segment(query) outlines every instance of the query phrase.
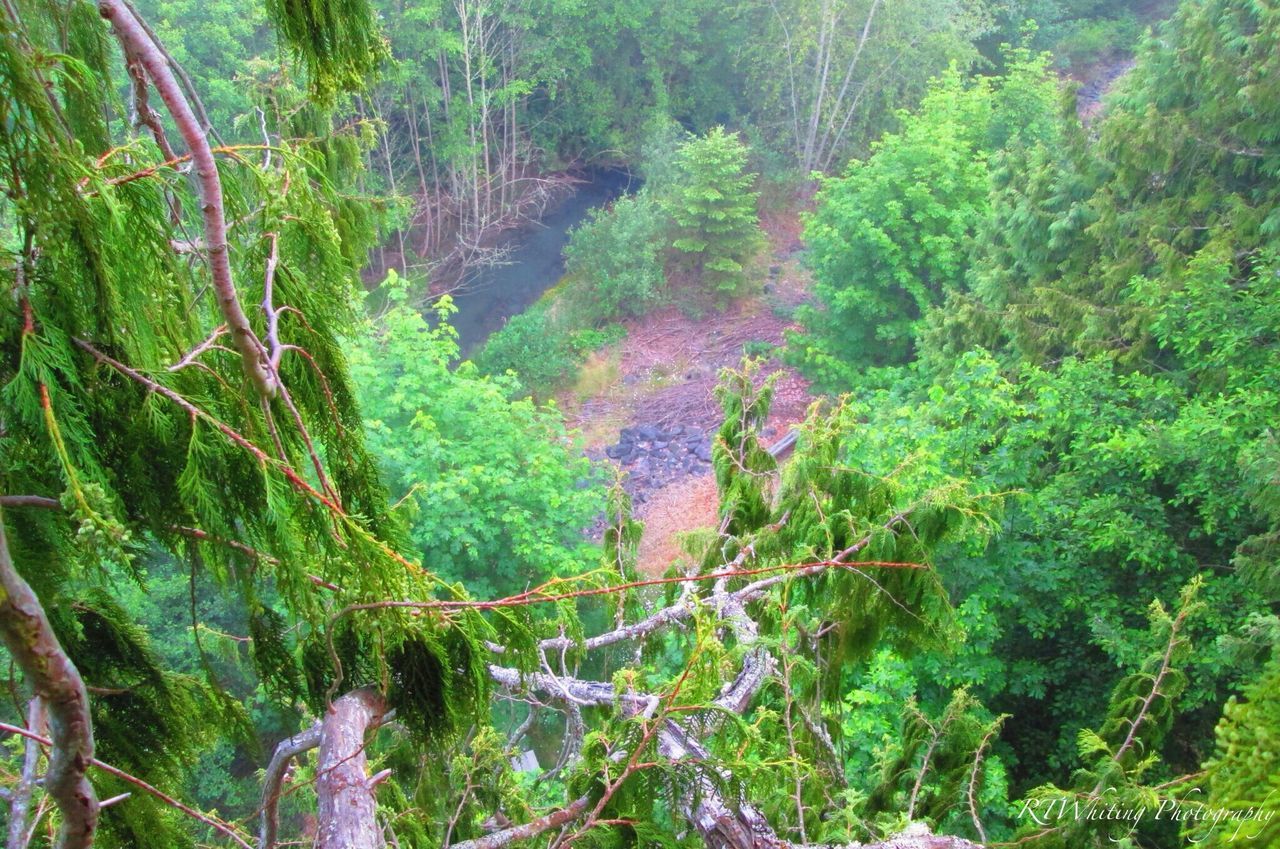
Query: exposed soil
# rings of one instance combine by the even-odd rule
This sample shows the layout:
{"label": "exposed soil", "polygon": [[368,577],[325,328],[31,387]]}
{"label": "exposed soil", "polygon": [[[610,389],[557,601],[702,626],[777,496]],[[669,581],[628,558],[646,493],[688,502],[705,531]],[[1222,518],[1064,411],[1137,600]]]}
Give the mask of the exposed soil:
{"label": "exposed soil", "polygon": [[[709,444],[722,419],[714,394],[721,369],[740,366],[745,353],[763,354],[783,344],[785,331],[795,327],[790,315],[807,298],[808,276],[798,258],[800,223],[795,209],[767,214],[762,221],[770,243],[752,273],[765,281],[759,294],[743,299],[722,312],[693,317],[670,307],[627,323],[627,338],[592,358],[574,389],[558,398],[569,424],[584,433],[588,455],[616,464],[632,497],[637,517],[647,523],[640,553],[640,570],[647,574],[661,574],[680,553],[679,534],[715,524],[717,500],[709,463]],[[765,373],[780,372],[771,414],[762,433],[767,440],[777,440],[803,419],[812,399],[807,380],[775,358],[768,361]]]}

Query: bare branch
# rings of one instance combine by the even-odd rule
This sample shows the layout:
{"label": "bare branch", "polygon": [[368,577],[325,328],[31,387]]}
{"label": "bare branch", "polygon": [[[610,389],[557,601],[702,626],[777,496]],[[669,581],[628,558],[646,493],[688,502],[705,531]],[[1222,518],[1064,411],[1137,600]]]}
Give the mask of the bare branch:
{"label": "bare branch", "polygon": [[546,831],[563,826],[584,814],[590,803],[588,795],[577,799],[564,808],[543,816],[521,825],[497,831],[483,837],[453,844],[447,849],[500,849],[513,842],[537,836]]}
{"label": "bare branch", "polygon": [[0,495],[0,508],[21,507],[34,507],[46,509],[60,509],[60,502],[56,499],[41,496],[27,495]]}
{"label": "bare branch", "polygon": [[[12,791],[9,801],[9,822],[6,849],[24,849],[28,845],[27,830],[30,803],[37,780],[37,773],[41,755],[39,744],[28,737],[25,744],[23,764],[19,779]],[[27,716],[27,726],[33,733],[41,735],[45,734],[45,709],[39,697],[33,697],[29,702]]]}
{"label": "bare branch", "polygon": [[976,832],[983,843],[987,843],[987,837],[979,815],[977,803],[977,788],[981,764],[983,755],[993,736],[999,731],[1003,724],[1006,716],[1002,715],[995,720],[983,738],[975,752],[966,793],[968,806]]}
{"label": "bare branch", "polygon": [[267,767],[263,781],[263,786],[259,840],[259,849],[273,849],[276,843],[278,828],[278,805],[282,783],[289,765],[295,757],[318,746],[320,742],[321,723],[316,723],[303,731],[280,742],[277,746]]}

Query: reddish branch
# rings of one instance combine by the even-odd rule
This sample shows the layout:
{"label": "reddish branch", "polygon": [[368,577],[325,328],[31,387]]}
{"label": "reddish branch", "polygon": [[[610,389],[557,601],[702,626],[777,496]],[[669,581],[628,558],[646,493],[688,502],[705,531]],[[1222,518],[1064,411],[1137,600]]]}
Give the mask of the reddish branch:
{"label": "reddish branch", "polygon": [[126,55],[134,59],[143,67],[170,114],[190,152],[200,196],[205,243],[215,296],[242,362],[246,375],[264,398],[273,398],[279,391],[278,377],[271,368],[265,349],[251,327],[238,298],[231,271],[222,189],[213,152],[203,129],[161,49],[123,0],[99,0],[99,11],[112,25]]}
{"label": "reddish branch", "polygon": [[43,788],[62,813],[62,820],[57,843],[58,849],[88,849],[92,844],[97,824],[99,806],[96,795],[85,774],[93,760],[94,744],[87,692],[80,674],[61,646],[38,598],[16,569],[9,553],[2,514],[0,514],[0,638],[46,708],[52,748]]}
{"label": "reddish branch", "polygon": [[250,440],[228,425],[169,388],[111,357],[84,340],[73,339],[74,343],[102,363],[109,366],[175,403],[192,416],[210,424],[230,440],[253,455],[259,462],[277,468],[296,490],[320,502],[339,517],[347,516],[342,508],[308,483],[293,468],[274,459]]}

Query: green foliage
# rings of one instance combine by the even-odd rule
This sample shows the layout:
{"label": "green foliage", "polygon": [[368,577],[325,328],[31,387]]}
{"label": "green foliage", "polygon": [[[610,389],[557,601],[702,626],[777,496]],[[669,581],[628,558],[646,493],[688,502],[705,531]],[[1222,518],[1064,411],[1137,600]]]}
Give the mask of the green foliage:
{"label": "green foliage", "polygon": [[1007,243],[997,237],[977,246],[979,257],[994,248],[992,270],[972,285],[977,302],[968,308],[981,318],[964,338],[970,343],[990,338],[982,326],[1005,326],[1017,351],[1041,363],[1072,353],[1109,356],[1134,369],[1167,356],[1152,335],[1151,300],[1172,296],[1209,265],[1225,263],[1237,287],[1249,280],[1280,228],[1275,177],[1279,96],[1275,88],[1277,31],[1270,12],[1247,0],[1184,4],[1160,35],[1143,43],[1136,65],[1115,93],[1097,131],[1097,144],[1088,147],[1077,129],[1074,141],[1060,152],[1041,151],[1014,165],[1007,185],[1015,191],[997,204],[988,232],[1015,234]]}
{"label": "green foliage", "polygon": [[[1200,583],[1197,579],[1184,588],[1176,614],[1168,612],[1157,600],[1150,605],[1150,654],[1134,672],[1119,681],[1113,691],[1104,723],[1097,730],[1081,730],[1078,745],[1084,766],[1073,774],[1071,789],[1064,790],[1050,785],[1035,788],[1019,806],[1023,835],[1020,842],[1036,847],[1102,847],[1130,841],[1153,840],[1176,830],[1172,817],[1146,816],[1161,809],[1160,791],[1148,785],[1159,763],[1159,745],[1171,727],[1177,699],[1187,682],[1182,670],[1192,648],[1184,630],[1188,620],[1198,614]],[[1100,809],[1122,812],[1111,816],[1089,813]]]}
{"label": "green foliage", "polygon": [[719,513],[724,533],[736,536],[745,530],[760,526],[771,511],[772,475],[778,465],[758,436],[768,414],[778,373],[768,376],[759,387],[759,364],[748,360],[741,372],[726,371],[717,387],[717,396],[726,417],[712,445],[712,463],[720,496]]}
{"label": "green foliage", "polygon": [[216,0],[210,3],[191,0],[141,0],[135,6],[174,58],[197,82],[199,93],[212,124],[228,140],[261,140],[255,107],[254,87],[247,84],[248,78],[277,73],[276,49],[264,5],[254,0]]}
{"label": "green foliage", "polygon": [[384,289],[391,306],[352,337],[349,355],[365,414],[368,437],[410,527],[411,540],[434,572],[465,583],[474,594],[484,596],[513,594],[554,575],[573,574],[586,568],[597,557],[580,535],[605,504],[589,462],[578,455],[557,411],[515,398],[519,388],[509,376],[483,377],[468,362],[451,369],[457,355],[455,336],[447,324],[448,305],[441,307],[435,329],[405,302],[405,287],[392,277]]}
{"label": "green foliage", "polygon": [[992,30],[993,12],[1006,4],[918,0],[909,7],[869,0],[836,0],[820,4],[802,0],[737,3],[738,13],[751,29],[739,48],[738,62],[750,93],[751,120],[773,149],[785,152],[799,176],[838,172],[851,155],[863,155],[872,141],[896,127],[899,110],[913,108],[925,93],[930,80],[952,65],[968,70],[980,58],[974,43]]}
{"label": "green foliage", "polygon": [[[966,690],[956,690],[939,716],[928,716],[912,696],[902,708],[900,728],[894,736],[894,753],[881,759],[879,781],[870,791],[860,809],[862,818],[883,822],[875,833],[893,834],[901,824],[922,819],[942,825],[948,833],[970,832],[974,828],[971,817],[978,815],[969,809],[971,796],[976,807],[991,798],[982,786],[988,771],[998,778],[999,771],[984,763],[988,747],[1000,728],[1002,718],[991,719]],[[976,838],[986,840],[983,834],[974,834]]]}
{"label": "green foliage", "polygon": [[[959,662],[928,662],[923,675],[954,687],[969,685],[991,709],[1011,714],[1006,733],[1016,742],[1025,768],[1040,776],[1058,773],[1074,760],[1074,728],[1099,722],[1096,692],[1110,689],[1121,671],[1135,663],[1133,614],[1148,598],[1172,596],[1208,562],[1230,562],[1235,547],[1259,526],[1249,510],[1251,491],[1236,471],[1274,414],[1270,394],[1252,394],[1248,404],[1215,396],[1192,400],[1176,382],[1138,375],[1119,375],[1106,362],[1066,360],[1054,372],[1027,366],[1009,374],[989,355],[979,352],[962,355],[946,373],[921,386],[902,370],[883,375],[890,388],[864,391],[853,411],[866,422],[862,453],[887,465],[902,452],[991,491],[1019,491],[1002,519],[1003,534],[986,549],[952,553],[943,572],[970,638]],[[1228,576],[1210,581],[1203,594],[1208,608],[1199,625],[1208,633],[1187,671],[1192,682],[1182,699],[1186,708],[1213,702],[1239,666],[1215,638],[1236,632],[1263,610],[1261,597],[1247,585]],[[1201,719],[1180,733],[1191,736],[1208,732]]]}
{"label": "green foliage", "polygon": [[544,299],[524,312],[511,318],[503,328],[489,337],[474,359],[475,367],[479,372],[493,376],[514,375],[523,391],[538,397],[546,397],[573,378],[589,353],[620,339],[625,331],[618,325],[609,325],[600,329],[589,326],[576,330],[554,299]]}
{"label": "green foliage", "polygon": [[660,255],[665,221],[657,203],[646,190],[617,200],[606,211],[594,210],[585,222],[573,231],[564,252],[568,281],[563,296],[576,325],[590,326],[642,315],[657,302],[665,282]]}
{"label": "green foliage", "polygon": [[723,127],[714,127],[705,136],[686,140],[676,152],[671,186],[660,202],[675,223],[671,245],[676,251],[680,263],[691,275],[696,286],[721,304],[743,293],[748,285],[745,266],[761,247],[763,242],[756,211],[755,175],[747,172],[747,149],[735,135],[726,132]]}
{"label": "green foliage", "polygon": [[387,47],[370,3],[366,0],[266,0],[266,9],[278,33],[305,70],[313,99],[325,106],[330,104],[337,93],[363,90],[387,54]]}
{"label": "green foliage", "polygon": [[1166,16],[1176,4],[1171,2],[1153,2],[1093,0],[1014,0],[996,8],[998,33],[1008,41],[1026,32],[1028,21],[1034,21],[1031,44],[1035,49],[1051,51],[1056,65],[1079,73],[1087,70],[1091,63],[1113,61],[1130,54],[1139,40],[1144,22]]}
{"label": "green foliage", "polygon": [[[138,598],[156,561],[182,564],[170,570],[190,577],[192,627],[199,629],[196,586],[216,588],[227,608],[246,612],[232,632],[251,634],[253,659],[286,709],[303,682],[294,665],[297,634],[325,644],[333,592],[345,603],[430,596],[441,582],[399,553],[405,540],[366,446],[341,341],[354,327],[356,272],[371,235],[350,192],[367,138],[358,126],[331,133],[331,115],[299,104],[267,119],[280,134],[269,157],[218,152],[222,207],[195,193],[195,181],[163,156],[146,128],[133,127],[115,98],[107,25],[84,5],[18,4],[0,19],[1,158],[7,178],[0,286],[13,295],[0,302],[0,492],[46,494],[66,509],[5,511],[13,559],[57,621],[58,636],[90,685],[96,745],[104,758],[169,792],[180,794],[195,760],[212,749],[210,736],[249,741],[243,705],[255,688],[223,680],[232,665],[198,644],[192,657],[169,656],[173,609],[158,623]],[[286,394],[261,398],[224,337],[227,319],[203,260],[202,213],[230,222],[228,251],[236,294],[259,341],[272,349]],[[184,846],[193,830],[159,803],[132,800],[103,812],[102,846]],[[409,652],[425,637],[394,615],[366,613],[347,668],[366,672],[355,684],[389,681],[388,658]],[[459,651],[439,666],[442,692],[464,710],[475,687],[478,655]],[[389,701],[427,705],[420,693],[391,686]],[[148,639],[147,629],[161,628],[166,640]],[[305,124],[301,141],[287,133]]]}
{"label": "green foliage", "polygon": [[1276,761],[1280,756],[1280,654],[1244,690],[1242,701],[1234,697],[1227,702],[1217,729],[1216,753],[1205,765],[1206,774],[1201,786],[1208,790],[1204,796],[1187,796],[1211,811],[1212,817],[1199,822],[1188,822],[1183,831],[1187,838],[1207,847],[1255,844],[1270,847],[1280,840],[1280,770],[1276,770]]}
{"label": "green foliage", "polygon": [[912,359],[923,316],[964,284],[970,241],[988,209],[988,156],[1002,146],[1052,139],[1055,84],[1047,69],[1047,58],[1011,50],[1009,70],[1002,79],[966,82],[955,68],[935,80],[916,113],[901,115],[902,131],[882,137],[867,160],[853,160],[843,177],[824,180],[805,232],[820,306],[799,312],[807,334],[792,338],[794,357],[827,387],[845,386],[859,367],[898,364]]}

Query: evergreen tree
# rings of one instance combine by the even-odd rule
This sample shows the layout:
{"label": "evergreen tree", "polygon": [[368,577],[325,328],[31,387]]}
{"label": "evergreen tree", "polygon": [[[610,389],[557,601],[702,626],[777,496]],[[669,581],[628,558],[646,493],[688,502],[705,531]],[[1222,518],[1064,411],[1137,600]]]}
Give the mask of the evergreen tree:
{"label": "evergreen tree", "polygon": [[691,274],[695,283],[721,304],[743,292],[748,283],[745,265],[760,250],[762,239],[756,209],[755,175],[747,171],[747,149],[740,139],[716,126],[703,137],[687,139],[677,151],[670,188],[663,204],[674,223],[672,245],[677,253],[679,265]]}
{"label": "evergreen tree", "polygon": [[[356,274],[370,239],[367,202],[348,196],[339,177],[356,173],[369,135],[360,123],[333,132],[327,114],[304,101],[264,118],[282,139],[269,151],[212,148],[198,101],[155,37],[125,2],[47,4],[18,1],[0,13],[0,162],[6,175],[0,328],[0,577],[4,584],[0,634],[25,680],[17,691],[47,713],[55,747],[45,790],[60,812],[62,847],[104,846],[173,848],[193,844],[200,836],[152,793],[100,810],[95,799],[138,789],[107,773],[86,774],[94,757],[172,792],[193,752],[215,735],[253,740],[244,707],[225,693],[210,665],[196,678],[164,667],[136,616],[119,603],[114,587],[131,582],[145,590],[150,559],[163,551],[236,598],[246,611],[258,674],[283,700],[325,705],[330,689],[395,681],[382,692],[419,728],[441,730],[478,685],[465,629],[374,612],[364,617],[359,639],[339,639],[344,673],[330,665],[332,592],[347,603],[431,595],[440,581],[401,554],[403,536],[369,454],[339,340],[352,326]],[[364,2],[275,7],[314,92],[331,99],[356,84],[378,54],[354,35],[377,26]],[[128,74],[130,109],[118,101],[114,68]],[[294,651],[308,641],[311,675],[302,676]]]}

